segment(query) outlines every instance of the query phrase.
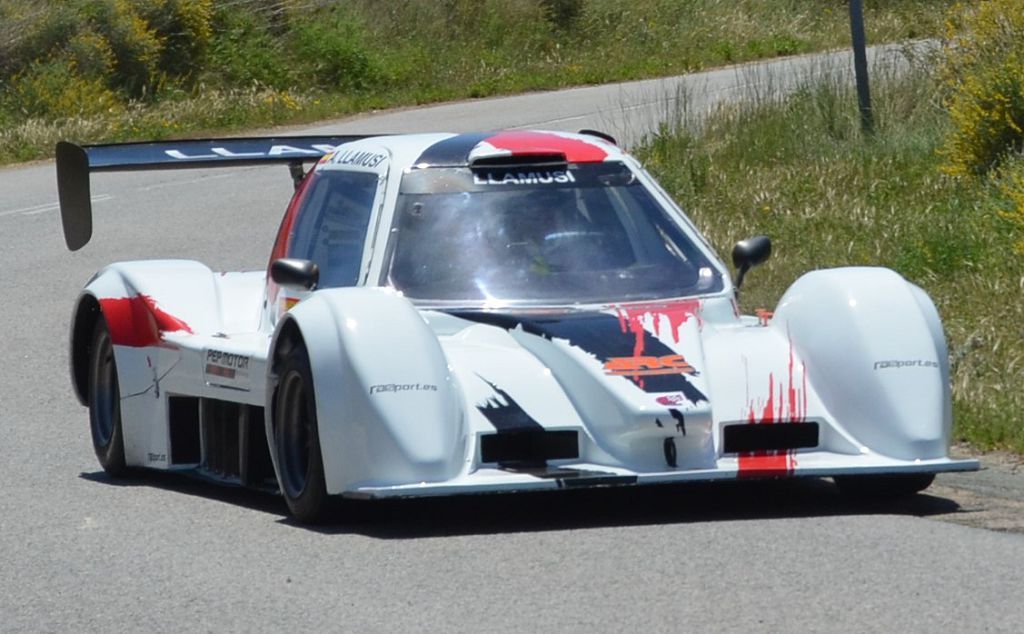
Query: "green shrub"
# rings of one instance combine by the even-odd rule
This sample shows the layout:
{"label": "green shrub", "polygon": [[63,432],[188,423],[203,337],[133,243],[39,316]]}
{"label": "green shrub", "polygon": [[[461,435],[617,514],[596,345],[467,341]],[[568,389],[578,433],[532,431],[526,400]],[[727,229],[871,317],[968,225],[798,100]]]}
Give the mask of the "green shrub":
{"label": "green shrub", "polygon": [[149,0],[141,2],[137,0],[134,4],[139,14],[146,22],[161,44],[158,65],[161,72],[176,78],[189,78],[194,71],[202,66],[213,35],[213,0]]}
{"label": "green shrub", "polygon": [[255,83],[280,88],[286,87],[293,82],[288,60],[281,39],[272,35],[273,26],[262,12],[250,11],[239,11],[228,8],[218,8],[214,16],[214,33],[210,46],[210,57],[217,62],[207,67],[207,75],[216,79],[215,83],[225,86],[248,86]]}
{"label": "green shrub", "polygon": [[28,116],[40,116],[55,119],[98,115],[121,109],[117,98],[101,78],[80,75],[73,60],[59,59],[51,61],[35,63],[24,72],[14,77],[6,99],[7,107]]}
{"label": "green shrub", "polygon": [[371,59],[364,43],[365,35],[360,25],[342,13],[329,12],[322,20],[315,19],[301,22],[293,27],[292,34],[295,46],[295,52],[304,70],[310,73],[316,84],[324,88],[361,89],[367,88],[380,80],[379,71]]}
{"label": "green shrub", "polygon": [[584,0],[539,0],[544,16],[551,24],[560,29],[567,30],[573,27],[583,11]]}
{"label": "green shrub", "polygon": [[1000,192],[1005,197],[1005,202],[998,211],[999,216],[1008,222],[1015,237],[1014,247],[1018,254],[1024,255],[1024,157],[1015,157],[1005,163],[998,176],[997,185]]}
{"label": "green shrub", "polygon": [[153,94],[162,83],[159,65],[163,44],[158,34],[139,13],[135,3],[125,0],[94,0],[82,6],[97,29],[108,41],[116,61],[114,73],[111,79],[111,84],[125,91],[130,97],[135,98]]}
{"label": "green shrub", "polygon": [[1024,4],[1017,0],[989,0],[980,4],[957,8],[951,16],[948,26],[950,39],[944,49],[942,71],[948,91],[946,101],[953,127],[941,151],[946,161],[944,169],[954,175],[983,173],[999,163],[1007,154],[1024,151]]}
{"label": "green shrub", "polygon": [[0,26],[0,77],[11,77],[28,69],[31,65],[47,58],[55,51],[59,51],[78,33],[88,28],[86,17],[75,7],[60,11],[24,11],[21,15],[13,14],[6,16]]}
{"label": "green shrub", "polygon": [[78,74],[84,77],[106,80],[115,70],[116,60],[114,53],[107,39],[91,30],[84,30],[71,37],[67,44],[67,56],[73,63]]}

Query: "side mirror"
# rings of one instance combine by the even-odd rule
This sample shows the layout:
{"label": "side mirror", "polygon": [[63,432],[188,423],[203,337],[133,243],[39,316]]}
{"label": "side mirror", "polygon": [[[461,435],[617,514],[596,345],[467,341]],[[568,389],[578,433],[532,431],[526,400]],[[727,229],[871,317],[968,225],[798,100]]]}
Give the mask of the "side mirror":
{"label": "side mirror", "polygon": [[310,260],[290,258],[282,258],[273,261],[270,268],[270,275],[272,280],[283,287],[308,291],[316,288],[319,278],[319,266]]}
{"label": "side mirror", "polygon": [[732,251],[733,264],[738,270],[736,285],[737,291],[741,286],[745,276],[749,269],[766,261],[770,257],[772,248],[770,239],[766,236],[757,236],[737,242]]}

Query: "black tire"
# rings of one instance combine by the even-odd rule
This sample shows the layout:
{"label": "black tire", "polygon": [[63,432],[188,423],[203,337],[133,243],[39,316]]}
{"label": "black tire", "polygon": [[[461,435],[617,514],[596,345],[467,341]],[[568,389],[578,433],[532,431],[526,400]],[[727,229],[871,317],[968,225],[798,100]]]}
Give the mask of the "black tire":
{"label": "black tire", "polygon": [[274,441],[281,491],[293,516],[300,522],[310,524],[323,520],[328,500],[318,430],[317,416],[311,369],[307,351],[300,343],[287,352],[281,362],[275,409]]}
{"label": "black tire", "polygon": [[94,449],[99,462],[104,471],[114,478],[124,476],[128,471],[126,464],[124,450],[124,441],[120,408],[120,394],[112,341],[106,321],[100,316],[94,328],[91,342],[88,379],[88,394],[90,429]]}
{"label": "black tire", "polygon": [[833,478],[839,489],[841,494],[849,498],[858,500],[881,499],[892,499],[910,496],[922,491],[930,486],[934,480],[936,474],[930,473],[912,473],[908,474],[888,474],[837,476]]}

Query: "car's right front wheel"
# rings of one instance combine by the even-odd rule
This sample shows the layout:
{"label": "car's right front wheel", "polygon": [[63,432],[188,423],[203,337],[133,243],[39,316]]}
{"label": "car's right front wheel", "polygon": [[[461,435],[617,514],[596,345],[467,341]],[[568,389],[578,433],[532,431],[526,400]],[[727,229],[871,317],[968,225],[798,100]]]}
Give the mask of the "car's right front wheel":
{"label": "car's right front wheel", "polygon": [[319,437],[313,381],[308,354],[301,344],[290,349],[284,356],[278,373],[279,379],[275,410],[274,443],[277,457],[280,488],[292,514],[299,522],[314,523],[322,519],[326,509],[328,500]]}

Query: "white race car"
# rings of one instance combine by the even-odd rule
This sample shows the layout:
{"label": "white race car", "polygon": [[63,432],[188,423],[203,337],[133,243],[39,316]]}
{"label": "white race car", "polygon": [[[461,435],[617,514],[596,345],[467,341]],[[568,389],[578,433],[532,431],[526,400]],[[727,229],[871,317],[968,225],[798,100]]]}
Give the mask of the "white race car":
{"label": "white race car", "polygon": [[69,360],[74,390],[89,412],[94,449],[103,468],[114,477],[133,467],[194,472],[218,481],[280,490],[296,519],[316,522],[330,497],[379,498],[770,477],[832,476],[845,492],[882,495],[911,494],[929,486],[936,472],[978,469],[978,461],[950,459],[951,405],[946,345],[938,314],[926,293],[889,269],[845,268],[809,272],[791,286],[772,315],[741,316],[736,291],[746,270],[768,258],[771,243],[763,236],[740,242],[731,256],[740,272],[736,283],[695,226],[637,162],[601,133],[510,132],[175,141],[83,147],[61,142],[57,148],[57,172],[66,242],[74,251],[91,238],[90,171],[158,169],[280,162],[290,164],[296,187],[265,271],[217,274],[197,261],[141,261],[113,263],[92,277],[74,306]]}

